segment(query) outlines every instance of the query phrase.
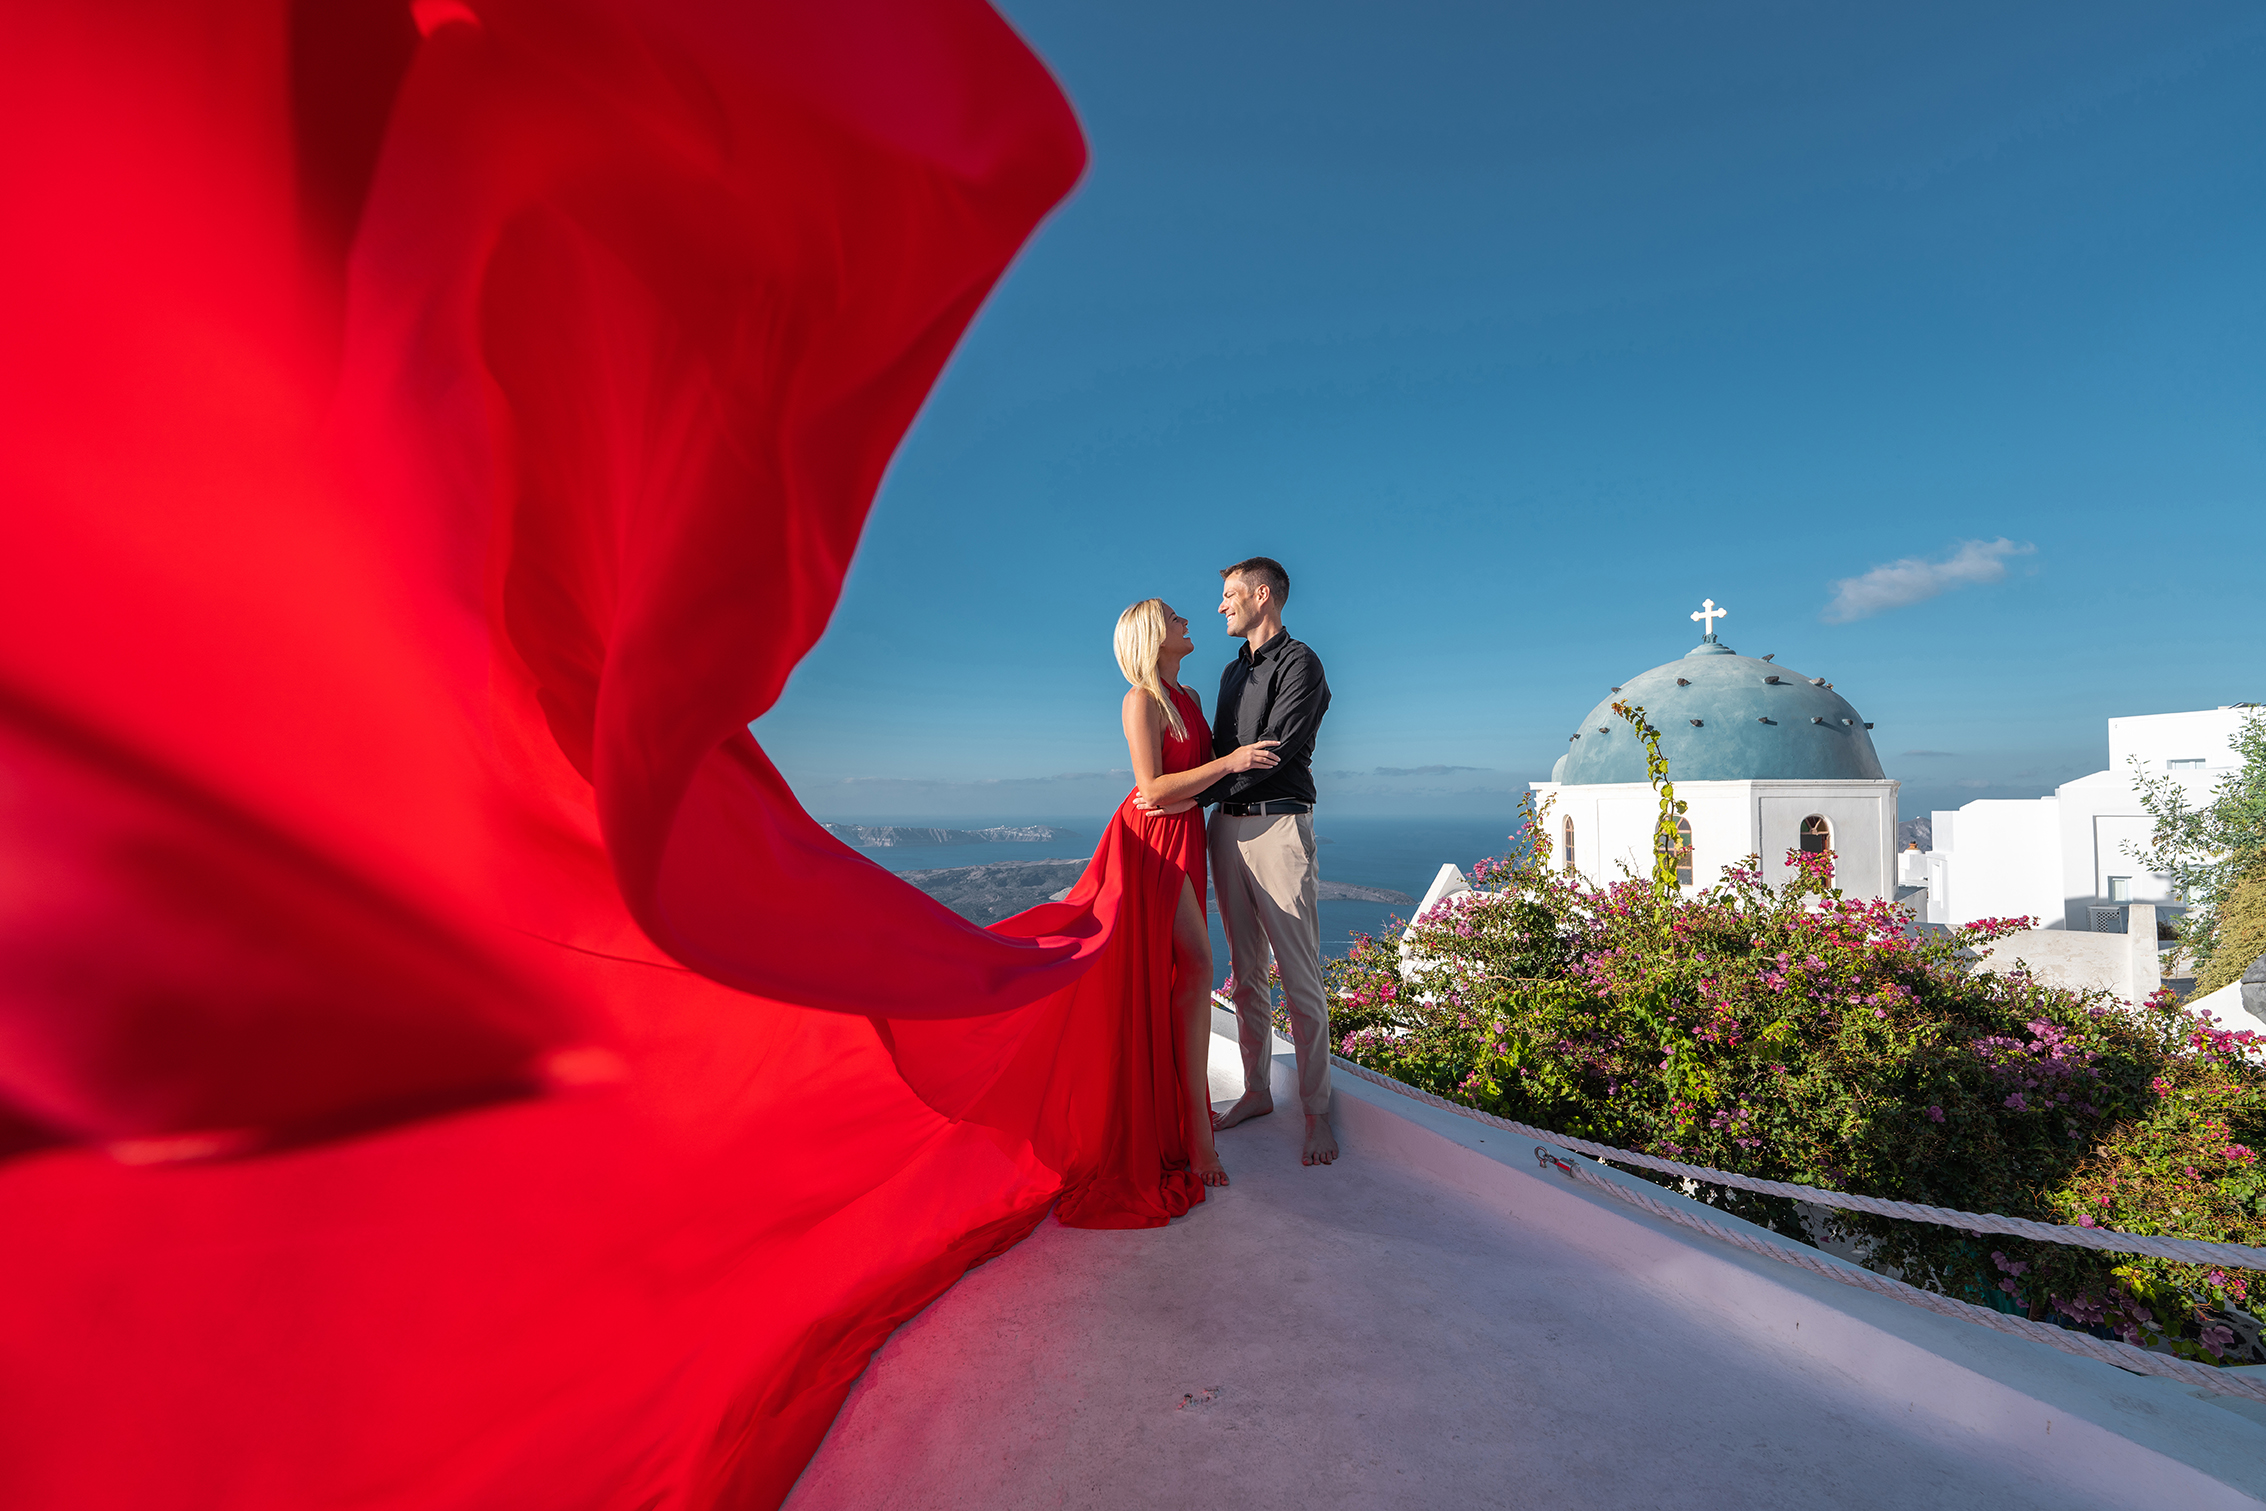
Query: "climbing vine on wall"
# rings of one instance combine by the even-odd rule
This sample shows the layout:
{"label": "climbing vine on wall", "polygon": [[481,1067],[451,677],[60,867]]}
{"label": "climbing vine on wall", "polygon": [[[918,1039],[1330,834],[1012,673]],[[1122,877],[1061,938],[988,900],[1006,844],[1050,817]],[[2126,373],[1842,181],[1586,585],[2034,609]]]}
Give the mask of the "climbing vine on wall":
{"label": "climbing vine on wall", "polygon": [[1678,874],[1683,841],[1678,823],[1687,811],[1687,804],[1676,798],[1667,763],[1661,748],[1659,731],[1649,723],[1644,707],[1617,700],[1610,705],[1613,713],[1628,723],[1645,750],[1647,778],[1660,799],[1653,846],[1655,858],[1651,882],[1663,906],[1682,894]]}

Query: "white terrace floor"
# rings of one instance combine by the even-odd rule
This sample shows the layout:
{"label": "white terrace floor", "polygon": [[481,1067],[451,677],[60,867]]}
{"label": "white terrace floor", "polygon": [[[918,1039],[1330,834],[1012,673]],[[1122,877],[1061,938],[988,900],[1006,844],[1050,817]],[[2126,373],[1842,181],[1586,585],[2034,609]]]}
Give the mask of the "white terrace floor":
{"label": "white terrace floor", "polygon": [[[1083,1233],[1049,1223],[905,1325],[878,1354],[790,1499],[791,1511],[1171,1507],[1258,1511],[1351,1507],[1715,1508],[2257,1507],[2266,1493],[2266,1409],[2077,1359],[1751,1257],[1536,1171],[1529,1144],[1341,1075],[1338,1126],[1346,1154],[1334,1169],[1300,1167],[1294,1119],[1278,1113],[1222,1137],[1234,1185],[1169,1229]],[[1241,1089],[1231,1043],[1214,1038],[1214,1094]],[[1278,1105],[1289,1107],[1286,1055],[1276,1068]]]}

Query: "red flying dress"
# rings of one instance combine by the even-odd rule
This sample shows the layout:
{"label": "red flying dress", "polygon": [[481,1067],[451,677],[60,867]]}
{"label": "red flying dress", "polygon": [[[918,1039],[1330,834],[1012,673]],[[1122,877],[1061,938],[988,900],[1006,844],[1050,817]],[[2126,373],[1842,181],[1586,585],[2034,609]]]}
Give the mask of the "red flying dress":
{"label": "red flying dress", "polygon": [[[994,934],[1016,939],[1098,938],[1089,969],[1074,985],[982,1022],[878,1020],[904,1081],[932,1107],[961,1126],[981,1126],[1028,1147],[1046,1167],[1063,1173],[1056,1213],[1064,1225],[1093,1228],[1161,1227],[1205,1199],[1202,1183],[1192,1172],[1178,1033],[1171,1006],[1173,923],[1184,880],[1203,907],[1207,860],[1201,810],[1143,815],[1129,794],[1107,825],[1088,867],[1062,902],[1042,904],[992,926]],[[1174,691],[1187,732],[1176,740],[1166,731],[1162,765],[1167,772],[1191,769],[1212,758],[1210,733],[1194,695]]]}
{"label": "red flying dress", "polygon": [[[1203,814],[1197,807],[1169,815],[1142,813],[1129,795],[1115,813],[1088,869],[1066,899],[1066,906],[1091,908],[1108,870],[1126,873],[1111,944],[1072,995],[1076,1004],[1090,1007],[1102,1032],[1079,1037],[1080,1076],[1113,1088],[1121,1101],[1102,1121],[1109,1147],[1093,1159],[1078,1162],[1083,1179],[1065,1191],[1056,1208],[1059,1221],[1078,1228],[1130,1228],[1162,1225],[1205,1199],[1203,1183],[1191,1172],[1187,1098],[1182,1075],[1181,1032],[1173,1013],[1171,932],[1183,884],[1190,886],[1200,911],[1206,906],[1206,850]],[[1161,768],[1166,774],[1190,770],[1213,759],[1210,732],[1196,697],[1177,687],[1170,690],[1186,731],[1177,738],[1165,727]],[[1047,928],[1047,917],[1028,913],[998,926],[1003,929]]]}
{"label": "red flying dress", "polygon": [[[1121,830],[1082,898],[983,932],[838,843],[806,815],[747,731],[824,629],[886,464],[970,316],[1085,160],[1075,120],[1042,64],[977,0],[80,0],[8,6],[0,95],[0,1133],[0,1503],[15,1511],[464,1511],[771,1507],[786,1493],[874,1346],[970,1266],[1026,1233],[1065,1190],[1106,1208],[1125,1084],[1091,1072],[1169,929],[1156,857]],[[1173,1157],[1159,1110],[1152,1174]]]}

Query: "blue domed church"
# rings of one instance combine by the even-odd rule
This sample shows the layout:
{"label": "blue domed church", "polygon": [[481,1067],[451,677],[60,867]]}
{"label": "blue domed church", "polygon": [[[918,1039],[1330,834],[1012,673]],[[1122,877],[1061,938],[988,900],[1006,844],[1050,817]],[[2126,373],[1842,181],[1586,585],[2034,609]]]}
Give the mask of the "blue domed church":
{"label": "blue domed church", "polygon": [[1714,634],[1714,620],[1728,614],[1709,601],[1690,617],[1704,624],[1704,639],[1680,659],[1641,673],[1610,691],[1572,733],[1547,782],[1532,783],[1554,846],[1554,863],[1599,883],[1650,872],[1659,802],[1648,782],[1643,744],[1611,707],[1616,701],[1639,706],[1657,731],[1677,797],[1686,803],[1678,879],[1702,887],[1750,854],[1759,855],[1766,880],[1784,881],[1789,850],[1832,851],[1837,884],[1851,897],[1893,898],[1896,888],[1894,845],[1898,784],[1886,777],[1861,714],[1826,680],[1736,652]]}

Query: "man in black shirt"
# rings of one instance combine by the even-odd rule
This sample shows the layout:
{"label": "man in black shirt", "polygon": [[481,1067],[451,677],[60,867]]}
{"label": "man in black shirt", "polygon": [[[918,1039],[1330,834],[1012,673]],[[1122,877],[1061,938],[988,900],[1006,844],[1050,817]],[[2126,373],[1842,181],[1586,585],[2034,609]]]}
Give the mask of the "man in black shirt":
{"label": "man in black shirt", "polygon": [[1311,814],[1316,795],[1311,769],[1314,743],[1331,696],[1318,655],[1284,631],[1281,616],[1290,589],[1286,572],[1271,558],[1255,557],[1223,570],[1222,616],[1246,645],[1224,671],[1212,723],[1215,753],[1224,755],[1256,740],[1272,739],[1281,764],[1224,777],[1199,799],[1218,806],[1208,824],[1209,867],[1231,953],[1235,1003],[1246,1090],[1231,1108],[1213,1116],[1217,1130],[1272,1111],[1270,950],[1282,981],[1296,1055],[1300,1098],[1306,1121],[1303,1163],[1330,1164],[1339,1153],[1328,1115],[1331,1096],[1327,1005],[1319,961],[1318,870]]}

